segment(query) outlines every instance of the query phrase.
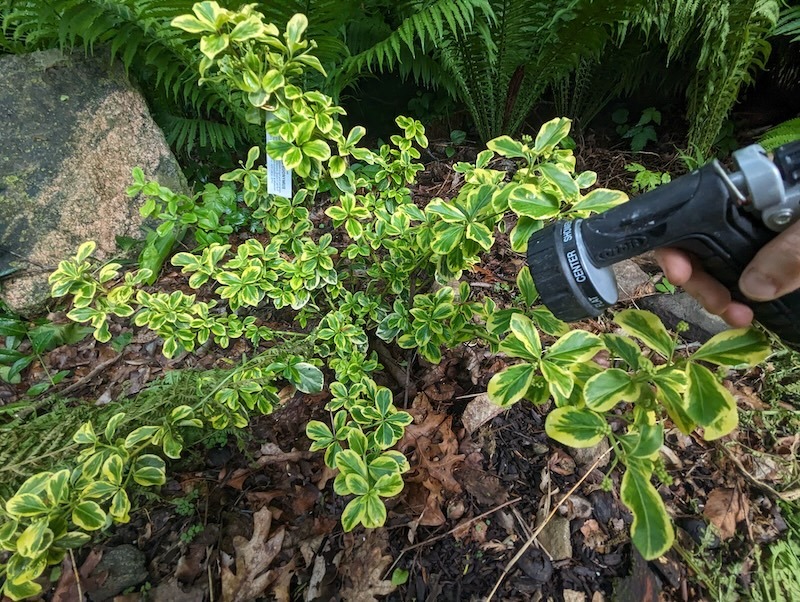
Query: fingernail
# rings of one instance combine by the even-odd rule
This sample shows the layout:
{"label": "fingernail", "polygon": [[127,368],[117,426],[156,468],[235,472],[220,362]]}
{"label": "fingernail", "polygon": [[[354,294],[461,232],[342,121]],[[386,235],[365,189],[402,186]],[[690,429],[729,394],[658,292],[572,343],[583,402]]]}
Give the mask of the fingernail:
{"label": "fingernail", "polygon": [[745,272],[741,279],[740,287],[743,294],[748,297],[754,300],[771,300],[777,297],[778,287],[774,281],[762,273],[754,270]]}

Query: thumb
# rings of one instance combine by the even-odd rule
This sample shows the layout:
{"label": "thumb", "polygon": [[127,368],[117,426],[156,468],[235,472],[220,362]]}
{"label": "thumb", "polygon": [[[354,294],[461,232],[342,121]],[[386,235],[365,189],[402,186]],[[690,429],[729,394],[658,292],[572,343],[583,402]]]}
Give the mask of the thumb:
{"label": "thumb", "polygon": [[746,297],[756,301],[769,301],[782,296],[800,287],[800,222],[799,220],[763,247],[746,268],[739,281],[739,288]]}

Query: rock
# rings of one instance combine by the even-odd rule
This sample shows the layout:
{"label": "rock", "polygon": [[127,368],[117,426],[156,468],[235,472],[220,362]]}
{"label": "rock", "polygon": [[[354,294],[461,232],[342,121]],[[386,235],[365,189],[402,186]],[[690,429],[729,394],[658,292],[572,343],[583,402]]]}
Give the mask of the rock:
{"label": "rock", "polygon": [[[553,561],[557,561],[572,558],[572,549],[570,529],[570,520],[559,516],[554,516],[543,528],[537,538],[542,547],[548,552]],[[540,512],[537,516],[537,525],[547,517],[544,512]]]}
{"label": "rock", "polygon": [[110,599],[124,590],[142,583],[149,578],[148,572],[145,566],[145,554],[132,545],[125,544],[105,551],[100,561],[92,572],[91,578],[95,579],[104,573],[108,573],[104,580],[99,580],[100,585],[89,593],[92,601],[99,602]]}
{"label": "rock", "polygon": [[116,236],[141,237],[142,220],[138,210],[144,199],[129,199],[124,191],[132,183],[131,168],[141,166],[145,175],[178,192],[187,192],[187,183],[162,134],[150,116],[143,97],[132,87],[120,65],[109,66],[109,56],[86,57],[81,53],[64,56],[53,50],[23,55],[0,56],[0,131],[4,132],[0,160],[0,279],[5,275],[0,296],[13,311],[28,315],[41,311],[50,295],[46,277],[85,240],[96,240],[98,247],[95,255],[102,260],[117,255]]}
{"label": "rock", "polygon": [[689,329],[681,335],[684,340],[702,342],[706,341],[713,336],[729,328],[722,319],[707,312],[689,295],[683,291],[682,293],[654,295],[640,299],[636,302],[642,309],[646,309],[658,315],[669,329],[674,329],[680,321],[684,321],[689,325]]}
{"label": "rock", "polygon": [[652,294],[656,291],[649,275],[632,260],[625,260],[613,265],[613,270],[616,278],[619,295],[619,301],[626,301],[637,300],[643,296]]}
{"label": "rock", "polygon": [[572,448],[569,450],[576,464],[581,467],[587,467],[591,465],[600,458],[597,468],[605,467],[609,462],[611,457],[608,453],[610,446],[607,438],[603,438],[599,443],[594,446],[587,448]]}

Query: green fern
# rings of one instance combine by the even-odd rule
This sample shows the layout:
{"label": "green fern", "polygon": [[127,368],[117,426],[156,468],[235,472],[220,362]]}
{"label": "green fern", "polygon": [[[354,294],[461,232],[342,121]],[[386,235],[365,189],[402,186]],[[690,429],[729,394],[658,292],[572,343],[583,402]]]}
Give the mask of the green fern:
{"label": "green fern", "polygon": [[683,61],[690,66],[691,79],[687,87],[687,116],[690,123],[688,146],[706,157],[739,95],[742,87],[752,83],[754,73],[764,68],[771,50],[768,38],[773,31],[778,20],[780,0],[666,0],[652,5],[640,13],[631,26],[641,28],[648,40],[654,38],[667,45],[669,61]]}
{"label": "green fern", "polygon": [[759,142],[767,151],[771,151],[785,144],[800,140],[800,118],[795,118],[784,122],[767,131],[760,139]]}
{"label": "green fern", "polygon": [[790,37],[792,42],[800,41],[800,6],[787,7],[781,11],[779,20],[773,34],[778,35],[786,36]]}

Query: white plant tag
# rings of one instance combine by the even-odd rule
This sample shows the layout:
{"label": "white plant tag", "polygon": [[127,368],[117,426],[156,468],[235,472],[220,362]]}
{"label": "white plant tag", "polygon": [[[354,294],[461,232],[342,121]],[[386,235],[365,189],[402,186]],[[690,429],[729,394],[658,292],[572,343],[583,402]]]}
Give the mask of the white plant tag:
{"label": "white plant tag", "polygon": [[[286,168],[282,161],[270,158],[267,153],[266,165],[267,169],[267,193],[272,194],[290,199],[292,198],[292,170]],[[280,137],[272,136],[267,132],[266,137],[267,144],[272,140],[280,140]]]}

